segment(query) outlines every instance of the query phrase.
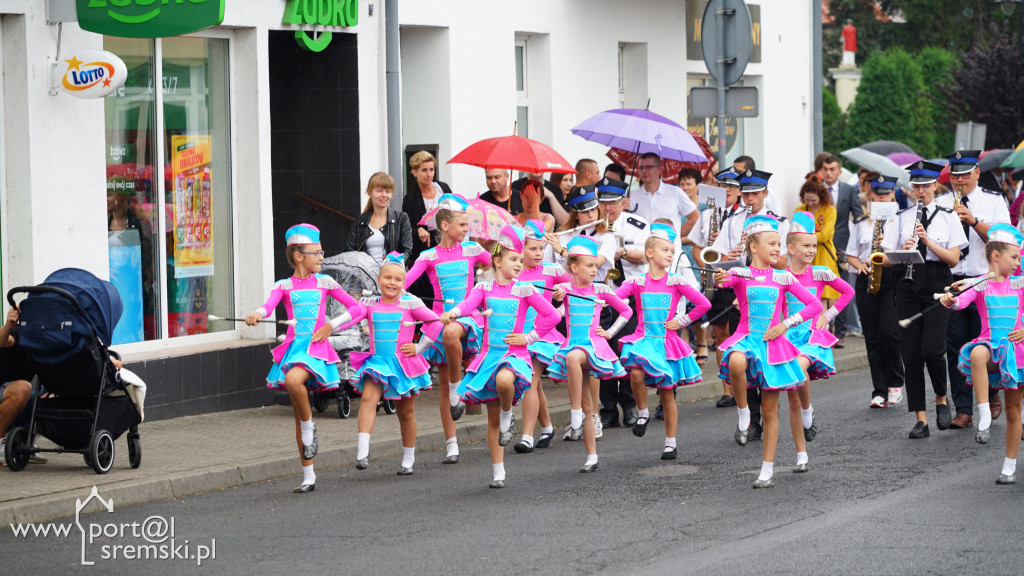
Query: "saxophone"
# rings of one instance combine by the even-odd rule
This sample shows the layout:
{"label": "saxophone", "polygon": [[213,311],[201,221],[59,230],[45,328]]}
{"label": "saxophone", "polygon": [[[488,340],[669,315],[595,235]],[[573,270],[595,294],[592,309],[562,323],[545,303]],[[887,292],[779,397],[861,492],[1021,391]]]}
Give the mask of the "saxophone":
{"label": "saxophone", "polygon": [[880,241],[884,220],[876,220],[874,223],[870,260],[871,266],[868,292],[871,294],[876,294],[880,291],[881,278],[883,270],[883,264],[884,254],[881,250]]}

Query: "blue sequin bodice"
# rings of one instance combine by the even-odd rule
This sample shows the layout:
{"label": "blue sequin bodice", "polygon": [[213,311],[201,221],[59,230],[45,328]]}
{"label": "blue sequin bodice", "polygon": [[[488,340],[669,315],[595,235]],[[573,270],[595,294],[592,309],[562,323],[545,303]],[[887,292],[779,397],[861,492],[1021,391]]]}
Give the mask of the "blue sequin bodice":
{"label": "blue sequin bodice", "polygon": [[[807,306],[801,301],[791,292],[787,292],[786,295],[787,308],[786,312],[787,316],[799,313]],[[790,329],[790,332],[808,332],[811,328],[811,319],[809,319]],[[817,287],[806,287],[806,290],[817,298]]]}
{"label": "blue sequin bodice", "polygon": [[373,353],[387,355],[397,355],[398,344],[397,343],[403,315],[401,312],[372,312]]}
{"label": "blue sequin bodice", "polygon": [[1018,296],[1012,295],[986,295],[985,300],[988,316],[991,341],[997,341],[1008,337],[1009,332],[1013,330],[1017,320],[1018,302]]}
{"label": "blue sequin bodice", "polygon": [[296,337],[305,336],[310,336],[314,333],[316,322],[319,316],[319,309],[322,301],[323,295],[320,290],[291,290],[290,295],[293,318],[296,322],[293,332]]}
{"label": "blue sequin bodice", "polygon": [[671,295],[664,293],[643,293],[640,295],[643,311],[644,335],[649,336],[663,338],[667,335],[665,325],[670,316]]}
{"label": "blue sequin bodice", "polygon": [[[537,311],[531,306],[526,313],[523,331],[524,333],[528,333],[534,329],[534,325],[537,314]],[[531,284],[537,287],[538,293],[542,293],[542,290],[545,286],[545,282],[542,278],[530,281],[523,281],[522,284]]]}
{"label": "blue sequin bodice", "polygon": [[751,286],[747,288],[748,323],[751,334],[763,335],[771,325],[779,295],[779,288],[770,286]]}
{"label": "blue sequin bodice", "polygon": [[567,325],[568,337],[570,341],[589,341],[591,328],[595,312],[596,303],[589,300],[585,300],[581,298],[577,298],[567,295],[566,299],[571,301],[571,303],[567,303],[568,311]]}
{"label": "blue sequin bodice", "polygon": [[443,302],[443,310],[447,312],[466,298],[468,289],[469,267],[469,262],[465,260],[456,260],[437,264],[435,269],[443,300],[453,300],[453,303]]}
{"label": "blue sequin bodice", "polygon": [[493,312],[487,319],[487,343],[490,348],[508,348],[508,344],[504,342],[504,338],[513,332],[519,309],[519,300],[514,298],[486,297],[487,307]]}

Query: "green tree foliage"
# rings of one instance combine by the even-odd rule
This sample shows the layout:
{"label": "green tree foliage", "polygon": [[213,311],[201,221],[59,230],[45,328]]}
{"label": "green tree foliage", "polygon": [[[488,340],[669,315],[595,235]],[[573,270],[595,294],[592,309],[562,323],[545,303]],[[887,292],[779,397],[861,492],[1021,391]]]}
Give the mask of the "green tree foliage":
{"label": "green tree foliage", "polygon": [[910,50],[916,50],[926,46],[935,46],[947,49],[955,53],[989,41],[992,37],[990,22],[1006,22],[1006,17],[996,3],[992,0],[879,0],[880,9],[888,15],[901,17],[907,24],[898,25],[900,31],[891,38],[895,43]]}
{"label": "green tree foliage", "polygon": [[[863,74],[856,99],[850,109],[849,116],[844,133],[844,140],[847,145],[854,146],[880,139],[900,141],[912,146],[918,142],[917,125],[919,115],[916,109],[917,101],[923,90],[919,68],[915,64],[910,71],[900,70],[897,65],[912,62],[904,53],[892,59],[886,53],[876,53],[863,64]],[[916,85],[904,83],[916,81]]]}
{"label": "green tree foliage", "polygon": [[837,151],[846,149],[844,138],[844,133],[847,117],[838,104],[836,96],[826,87],[823,91],[823,129],[824,149]]}
{"label": "green tree foliage", "polygon": [[951,77],[950,73],[956,61],[954,54],[947,50],[937,47],[926,47],[915,53],[915,58],[921,69],[925,87],[926,105],[929,109],[932,125],[932,139],[935,147],[931,150],[918,150],[919,153],[927,158],[948,154],[955,146],[955,121],[936,97],[940,94],[938,90],[950,83]]}

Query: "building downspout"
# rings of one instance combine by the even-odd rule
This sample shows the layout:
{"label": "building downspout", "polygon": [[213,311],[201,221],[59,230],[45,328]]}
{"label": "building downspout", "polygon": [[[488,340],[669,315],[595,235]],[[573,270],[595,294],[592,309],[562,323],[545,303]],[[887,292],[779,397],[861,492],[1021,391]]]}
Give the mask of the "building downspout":
{"label": "building downspout", "polygon": [[395,181],[395,191],[391,203],[392,209],[401,209],[404,192],[404,166],[402,140],[400,73],[400,40],[399,33],[398,0],[385,0],[384,7],[385,24],[386,78],[387,107],[388,171]]}
{"label": "building downspout", "polygon": [[813,150],[816,155],[823,150],[823,102],[822,67],[822,6],[821,0],[811,1],[813,30],[812,65],[812,93],[813,110],[812,114],[813,138]]}

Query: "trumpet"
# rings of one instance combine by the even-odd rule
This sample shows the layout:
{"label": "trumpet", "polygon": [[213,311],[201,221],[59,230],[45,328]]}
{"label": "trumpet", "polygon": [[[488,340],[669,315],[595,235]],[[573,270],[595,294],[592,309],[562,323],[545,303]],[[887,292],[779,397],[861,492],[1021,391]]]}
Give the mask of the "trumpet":
{"label": "trumpet", "polygon": [[882,232],[882,228],[884,224],[884,220],[876,220],[874,224],[872,244],[872,252],[870,256],[870,261],[871,265],[870,272],[870,278],[868,292],[871,294],[877,294],[880,289],[881,278],[883,270],[884,253],[881,250],[879,238]]}
{"label": "trumpet", "polygon": [[[625,247],[624,241],[624,237],[616,233],[614,223],[610,223],[606,214],[604,221],[607,231],[613,234],[617,241],[618,249],[624,251]],[[608,271],[606,275],[606,281],[617,282],[622,278],[623,272],[616,267],[614,261],[612,266]]]}

